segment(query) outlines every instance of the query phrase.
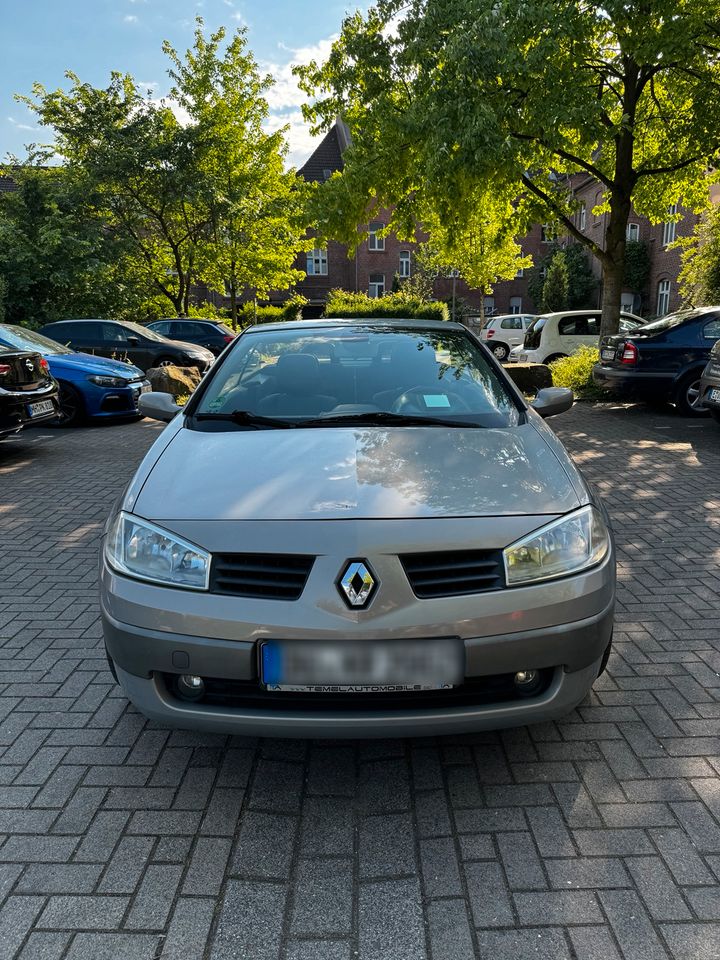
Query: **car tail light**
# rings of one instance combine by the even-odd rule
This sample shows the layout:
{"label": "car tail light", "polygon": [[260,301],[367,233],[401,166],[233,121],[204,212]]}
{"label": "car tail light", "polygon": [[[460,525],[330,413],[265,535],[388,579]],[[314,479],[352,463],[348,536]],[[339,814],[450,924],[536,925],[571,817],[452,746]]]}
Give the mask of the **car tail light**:
{"label": "car tail light", "polygon": [[627,365],[635,365],[638,360],[638,348],[632,343],[625,343],[623,351],[620,360],[621,363]]}
{"label": "car tail light", "polygon": [[11,369],[12,369],[10,365],[6,364],[0,364],[0,376],[4,376],[10,373]]}
{"label": "car tail light", "polygon": [[493,337],[495,333],[495,329],[489,329],[486,332],[488,340],[489,339]]}
{"label": "car tail light", "polygon": [[235,337],[234,335],[225,335],[223,339],[226,344],[234,341]]}
{"label": "car tail light", "polygon": [[40,366],[43,371],[47,373],[49,370],[49,366],[47,360],[41,357],[40,362]]}

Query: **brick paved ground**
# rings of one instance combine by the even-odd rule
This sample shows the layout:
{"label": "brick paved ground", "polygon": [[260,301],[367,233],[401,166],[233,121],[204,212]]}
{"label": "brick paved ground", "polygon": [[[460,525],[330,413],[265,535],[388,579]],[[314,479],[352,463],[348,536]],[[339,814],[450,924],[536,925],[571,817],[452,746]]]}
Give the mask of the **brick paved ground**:
{"label": "brick paved ground", "polygon": [[0,446],[0,959],[41,960],[352,960],[531,960],[718,960],[720,948],[720,429],[644,410],[579,407],[556,422],[559,432],[609,501],[620,543],[620,619],[610,669],[583,706],[561,723],[455,739],[355,743],[254,741],[163,730],[146,722],[126,704],[104,666],[95,592],[98,537],[107,508],[158,431],[152,423],[68,432],[34,431]]}

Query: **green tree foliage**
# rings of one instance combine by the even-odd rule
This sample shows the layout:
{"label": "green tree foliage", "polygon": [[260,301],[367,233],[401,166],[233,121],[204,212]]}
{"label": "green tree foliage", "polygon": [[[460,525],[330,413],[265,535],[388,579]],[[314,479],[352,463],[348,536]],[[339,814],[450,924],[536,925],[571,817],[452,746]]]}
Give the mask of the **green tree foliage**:
{"label": "green tree foliage", "polygon": [[546,312],[554,312],[566,309],[568,305],[568,270],[564,252],[558,251],[554,255],[547,270],[542,293],[542,309]]}
{"label": "green tree foliage", "polygon": [[650,273],[650,256],[648,246],[644,241],[636,240],[627,240],[625,251],[625,286],[634,293],[642,294],[646,291]]}
{"label": "green tree foliage", "polygon": [[364,293],[352,293],[337,288],[328,294],[324,316],[330,318],[377,318],[449,320],[449,312],[446,304],[439,302],[427,302],[405,292],[391,293],[379,298],[373,298]]}
{"label": "green tree foliage", "polygon": [[284,129],[267,136],[260,126],[267,115],[266,95],[270,80],[260,78],[254,59],[246,49],[245,31],[239,29],[222,53],[225,32],[221,29],[206,39],[199,19],[193,48],[181,58],[167,42],[163,48],[171,63],[172,99],[159,102],[151,100],[131,76],[114,72],[106,89],[95,88],[69,72],[70,90],[47,91],[40,83],[33,86],[33,97],[21,98],[54,135],[54,150],[70,173],[89,184],[97,197],[97,210],[113,233],[122,238],[127,250],[124,266],[128,285],[142,287],[147,301],[166,300],[177,314],[188,314],[192,283],[202,281],[224,291],[251,286],[263,293],[270,286],[287,287],[298,275],[290,267],[304,231],[299,214],[303,198],[295,178],[283,171]]}
{"label": "green tree foliage", "polygon": [[0,278],[4,286],[5,315],[8,322],[44,323],[70,316],[108,316],[125,300],[137,308],[138,302],[119,283],[119,268],[125,253],[123,245],[115,233],[108,230],[102,217],[98,215],[91,186],[72,172],[59,167],[47,167],[34,163],[9,171],[18,189],[0,195]]}
{"label": "green tree foliage", "polygon": [[546,255],[535,264],[529,273],[528,292],[537,308],[542,310],[544,278],[555,254],[560,250],[564,254],[568,277],[567,308],[572,309],[580,309],[589,308],[595,305],[595,295],[598,281],[592,270],[589,257],[584,247],[576,243],[560,244],[554,241]]}
{"label": "green tree foliage", "polygon": [[[340,114],[351,129],[354,145],[345,153],[345,170],[329,191],[325,223],[360,223],[369,197],[395,209],[398,226],[430,209],[445,223],[454,211],[466,215],[479,188],[513,203],[516,235],[521,235],[531,220],[555,220],[599,259],[604,273],[602,333],[617,331],[624,271],[626,226],[631,206],[657,223],[667,218],[667,207],[676,201],[693,210],[707,204],[709,182],[720,175],[714,159],[720,146],[720,113],[714,105],[720,85],[720,0],[648,0],[644,3],[525,0],[380,0],[366,13],[348,17],[326,63],[299,68],[305,90],[316,98],[305,113],[323,130]],[[577,173],[594,178],[603,192],[596,209],[607,213],[607,228],[602,246],[577,227],[571,177]]]}
{"label": "green tree foliage", "polygon": [[683,247],[680,280],[681,291],[686,301],[691,305],[720,304],[720,207],[713,205],[697,226],[693,237],[681,241]]}

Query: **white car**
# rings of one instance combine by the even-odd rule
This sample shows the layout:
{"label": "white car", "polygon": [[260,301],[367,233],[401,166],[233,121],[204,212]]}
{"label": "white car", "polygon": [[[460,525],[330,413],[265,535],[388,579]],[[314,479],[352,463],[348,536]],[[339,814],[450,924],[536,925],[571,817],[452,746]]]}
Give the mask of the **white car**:
{"label": "white car", "polygon": [[479,334],[481,340],[485,341],[497,359],[501,362],[507,360],[513,347],[522,346],[525,333],[536,318],[535,314],[508,314],[495,316],[488,319]]}
{"label": "white car", "polygon": [[[513,349],[510,359],[518,362],[549,363],[557,359],[571,355],[582,345],[597,346],[600,333],[601,310],[576,310],[546,314],[535,318],[526,333],[523,344]],[[626,333],[645,323],[644,319],[623,310],[620,321],[620,332]]]}

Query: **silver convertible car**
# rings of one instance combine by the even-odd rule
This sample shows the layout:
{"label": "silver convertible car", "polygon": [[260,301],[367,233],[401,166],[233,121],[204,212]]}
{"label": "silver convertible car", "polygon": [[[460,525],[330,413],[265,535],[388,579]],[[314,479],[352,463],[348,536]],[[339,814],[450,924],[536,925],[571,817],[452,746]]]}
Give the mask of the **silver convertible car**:
{"label": "silver convertible car", "polygon": [[102,618],[110,666],[129,698],[145,715],[171,726],[266,736],[360,737],[439,734],[518,725],[563,716],[581,701],[606,664],[612,638],[616,562],[606,512],[543,418],[571,407],[571,391],[548,388],[530,406],[483,344],[464,326],[441,322],[325,320],[252,326],[224,351],[182,411],[167,394],[146,394],[140,399],[142,413],[170,423],[151,448],[108,520],[103,541],[101,583]]}

